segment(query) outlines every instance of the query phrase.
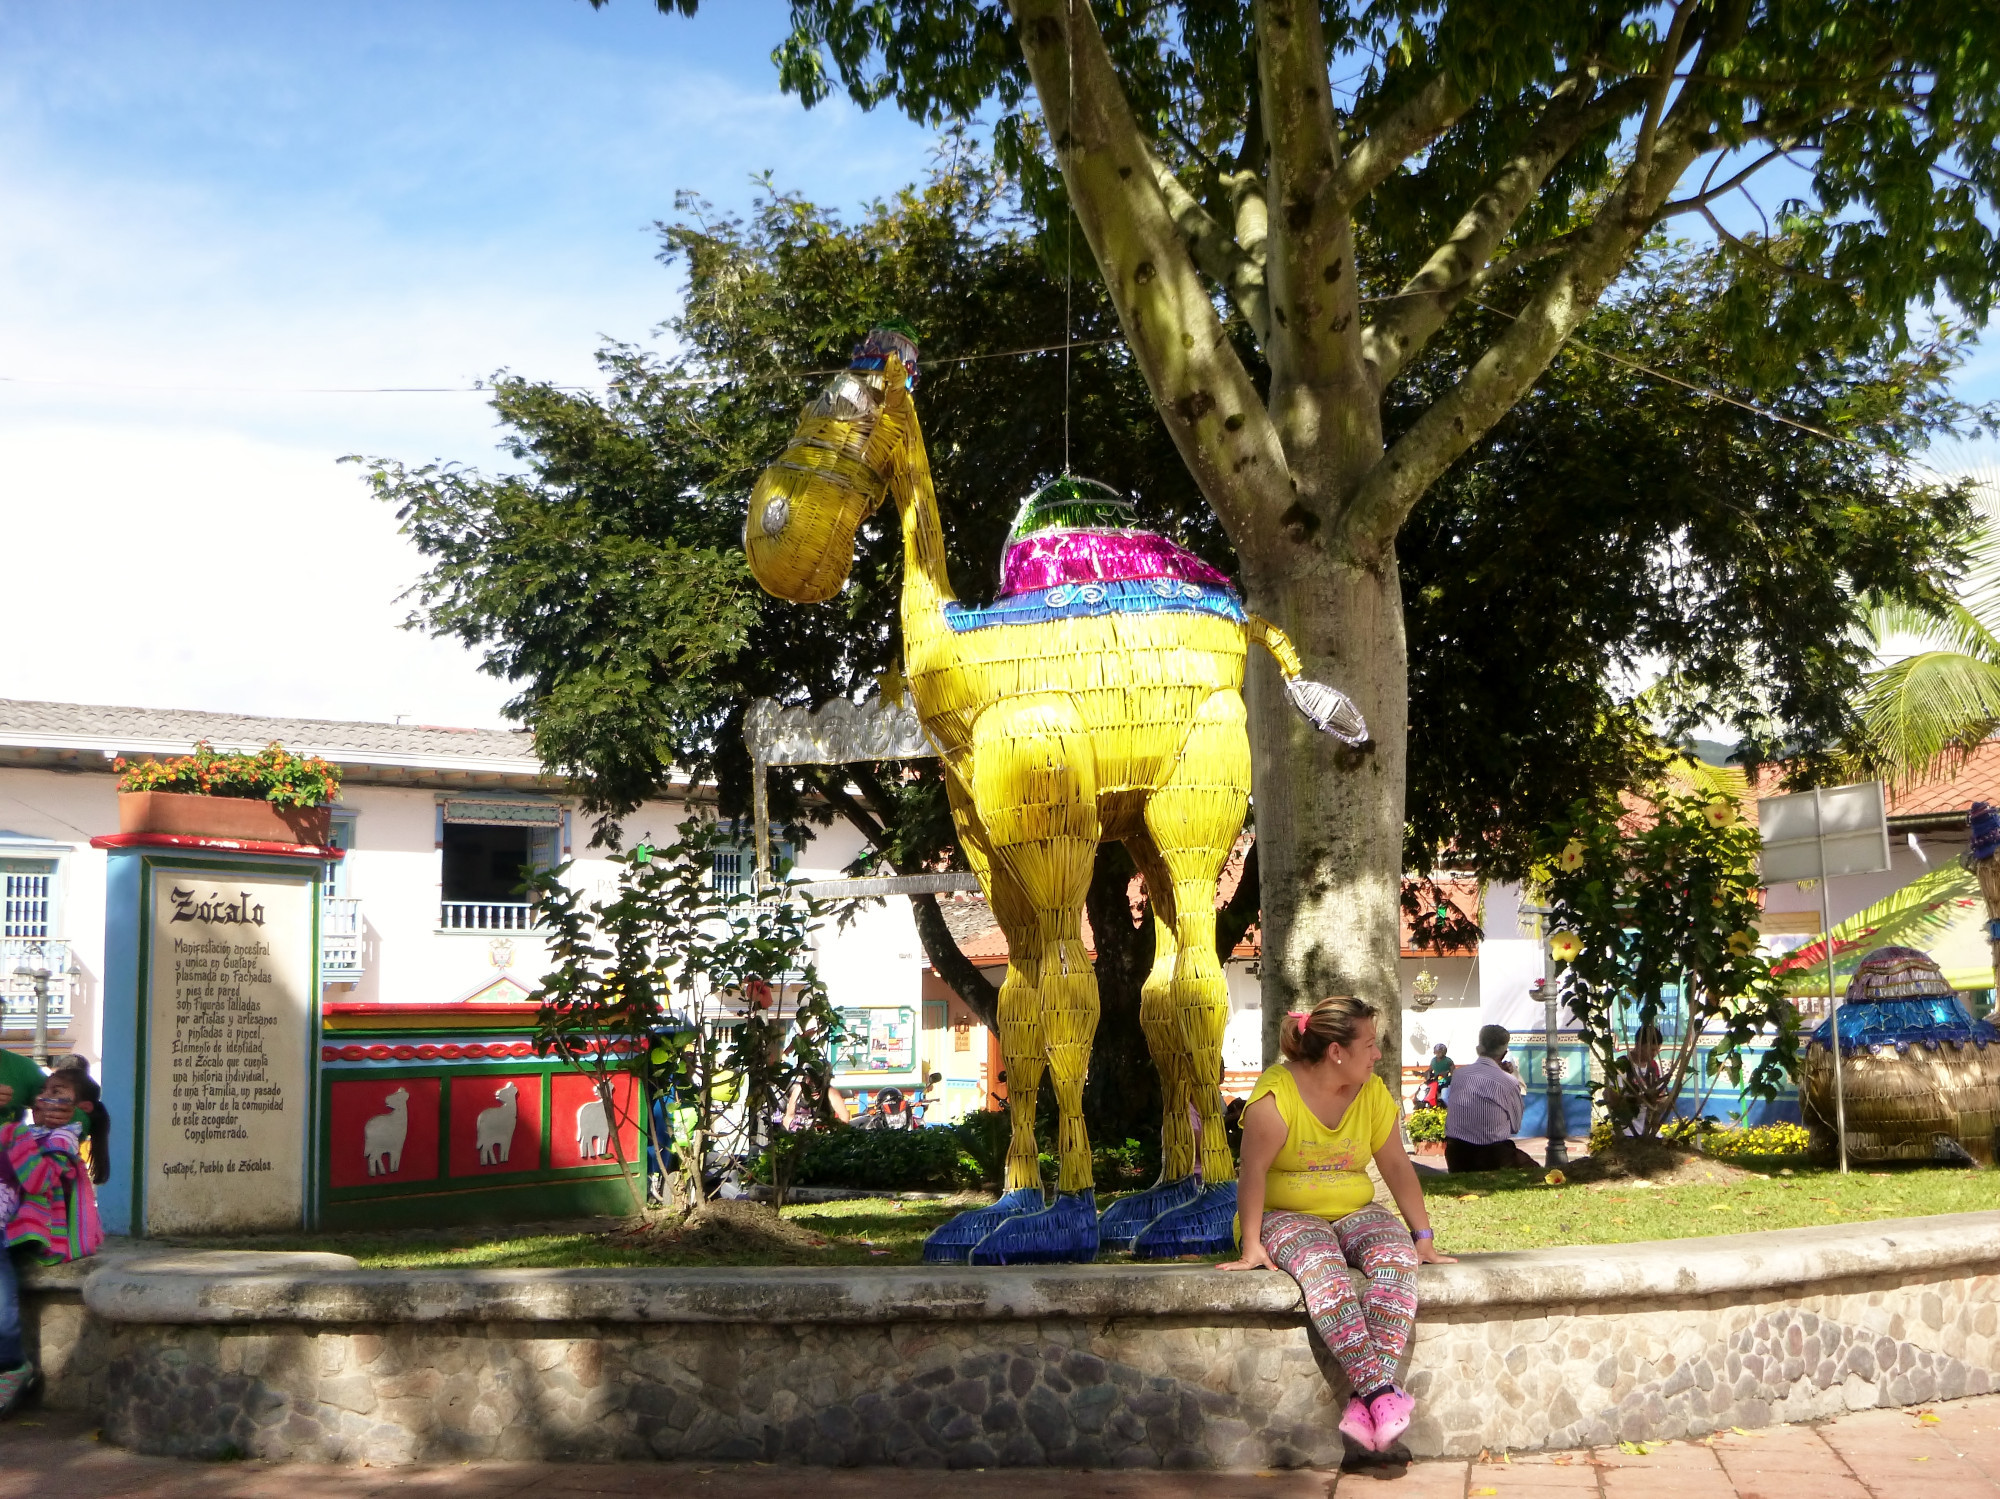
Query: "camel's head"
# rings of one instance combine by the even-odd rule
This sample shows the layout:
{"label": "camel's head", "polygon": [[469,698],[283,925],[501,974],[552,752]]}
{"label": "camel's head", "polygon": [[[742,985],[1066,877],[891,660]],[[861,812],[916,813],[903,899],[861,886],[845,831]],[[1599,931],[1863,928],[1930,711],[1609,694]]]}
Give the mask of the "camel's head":
{"label": "camel's head", "polygon": [[753,575],[767,592],[794,603],[822,602],[840,592],[852,565],[854,537],[860,523],[880,506],[887,492],[889,466],[902,434],[902,423],[884,417],[892,407],[907,412],[907,391],[915,378],[916,345],[900,328],[879,328],[857,349],[852,367],[836,376],[804,413],[788,449],[757,478],[746,517],[745,549]]}

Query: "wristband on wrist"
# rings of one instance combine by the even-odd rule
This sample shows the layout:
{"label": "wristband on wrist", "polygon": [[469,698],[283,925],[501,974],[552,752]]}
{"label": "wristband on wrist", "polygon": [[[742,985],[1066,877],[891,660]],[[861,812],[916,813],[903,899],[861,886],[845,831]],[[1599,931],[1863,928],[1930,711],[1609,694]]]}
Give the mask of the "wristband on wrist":
{"label": "wristband on wrist", "polygon": [[1429,1228],[1412,1231],[1413,1240],[1434,1240],[1434,1231]]}

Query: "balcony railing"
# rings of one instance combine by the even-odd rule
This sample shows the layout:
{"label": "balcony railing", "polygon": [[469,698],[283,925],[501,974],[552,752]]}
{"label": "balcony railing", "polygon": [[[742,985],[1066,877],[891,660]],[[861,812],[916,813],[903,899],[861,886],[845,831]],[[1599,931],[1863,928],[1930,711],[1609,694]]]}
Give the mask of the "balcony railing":
{"label": "balcony railing", "polygon": [[535,907],[528,903],[464,902],[441,902],[440,930],[448,932],[524,932],[534,928],[537,918]]}
{"label": "balcony railing", "polygon": [[37,999],[33,980],[16,976],[15,968],[38,957],[52,972],[47,984],[48,1025],[52,1035],[66,1031],[71,1020],[72,970],[67,939],[0,938],[0,1029],[9,1032],[32,1032],[36,1022]]}
{"label": "balcony railing", "polygon": [[322,983],[356,983],[364,976],[363,945],[364,930],[358,897],[329,897],[323,898],[321,963]]}

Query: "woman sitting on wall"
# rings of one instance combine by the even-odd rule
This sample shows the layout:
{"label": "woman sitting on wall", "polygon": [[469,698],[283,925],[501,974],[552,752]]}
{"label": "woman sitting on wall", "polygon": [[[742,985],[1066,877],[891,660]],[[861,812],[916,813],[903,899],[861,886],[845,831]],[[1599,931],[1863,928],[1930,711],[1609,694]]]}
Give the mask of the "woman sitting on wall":
{"label": "woman sitting on wall", "polygon": [[[1280,1038],[1284,1059],[1260,1075],[1244,1113],[1239,1195],[1241,1257],[1221,1269],[1279,1268],[1299,1283],[1314,1325],[1347,1376],[1352,1392],[1338,1429],[1371,1452],[1387,1450],[1409,1426],[1415,1403],[1396,1381],[1397,1368],[1410,1339],[1416,1308],[1416,1265],[1455,1262],[1436,1250],[1417,1175],[1400,1142],[1397,1103],[1373,1068],[1380,1058],[1372,1003],[1338,995],[1287,1017]],[[1409,1228],[1375,1203],[1366,1165],[1372,1157]],[[1368,1287],[1358,1297],[1346,1272],[1350,1265],[1367,1273]]]}

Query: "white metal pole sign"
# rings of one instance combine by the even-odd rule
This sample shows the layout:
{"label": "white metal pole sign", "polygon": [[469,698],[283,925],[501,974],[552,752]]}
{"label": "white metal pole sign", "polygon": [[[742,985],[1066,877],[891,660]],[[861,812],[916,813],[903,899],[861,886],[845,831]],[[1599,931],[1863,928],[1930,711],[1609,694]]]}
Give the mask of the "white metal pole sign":
{"label": "white metal pole sign", "polygon": [[1765,884],[1882,872],[1892,867],[1882,783],[1873,781],[1758,800],[1761,841],[1760,871]]}
{"label": "white metal pole sign", "polygon": [[1765,886],[1785,881],[1816,880],[1821,908],[1821,940],[1824,947],[1840,1170],[1848,1170],[1842,1066],[1828,880],[1832,877],[1885,872],[1891,867],[1883,783],[1873,781],[1759,800],[1760,874]]}

